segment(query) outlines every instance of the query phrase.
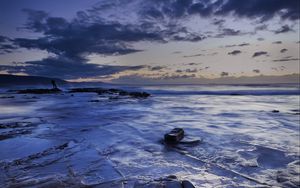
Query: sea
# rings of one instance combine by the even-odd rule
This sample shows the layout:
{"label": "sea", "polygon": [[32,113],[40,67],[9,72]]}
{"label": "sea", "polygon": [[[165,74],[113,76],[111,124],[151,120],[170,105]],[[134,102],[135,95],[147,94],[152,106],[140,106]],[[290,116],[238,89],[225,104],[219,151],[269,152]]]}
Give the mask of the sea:
{"label": "sea", "polygon": [[[63,88],[64,92],[59,94],[20,94],[1,87],[0,98],[0,187],[82,187],[86,186],[103,187],[135,187],[136,182],[148,182],[159,181],[165,177],[172,175],[181,180],[187,180],[193,183],[195,187],[300,187],[300,90],[298,84],[278,84],[262,85],[158,85],[146,86],[106,85],[102,87],[119,88],[130,91],[142,91],[152,94],[147,98],[120,97],[90,93],[69,93],[67,87]],[[184,132],[184,141],[174,145],[165,144],[163,136],[174,128],[182,128]]]}

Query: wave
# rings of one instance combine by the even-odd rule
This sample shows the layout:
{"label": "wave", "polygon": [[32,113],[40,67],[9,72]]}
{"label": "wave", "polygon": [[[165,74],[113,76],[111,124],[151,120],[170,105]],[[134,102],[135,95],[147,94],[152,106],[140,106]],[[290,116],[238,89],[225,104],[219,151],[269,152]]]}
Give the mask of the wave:
{"label": "wave", "polygon": [[300,90],[227,90],[203,91],[184,91],[164,90],[147,90],[149,93],[157,95],[253,95],[257,96],[266,95],[300,95]]}

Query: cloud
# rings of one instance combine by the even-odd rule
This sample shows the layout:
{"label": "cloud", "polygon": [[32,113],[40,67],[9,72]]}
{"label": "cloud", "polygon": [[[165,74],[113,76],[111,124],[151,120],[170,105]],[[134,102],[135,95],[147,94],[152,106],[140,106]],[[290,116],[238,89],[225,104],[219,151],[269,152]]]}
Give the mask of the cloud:
{"label": "cloud", "polygon": [[193,57],[204,56],[204,54],[195,54],[193,55],[188,55],[182,56],[185,58]]}
{"label": "cloud", "polygon": [[[226,48],[237,47],[249,46],[251,44],[249,43],[240,43],[242,44],[237,44],[227,45],[223,46]],[[222,46],[221,45],[221,47],[222,47]]]}
{"label": "cloud", "polygon": [[268,52],[262,51],[257,51],[259,52],[255,52],[252,56],[253,58],[256,57],[264,55],[268,55]]}
{"label": "cloud", "polygon": [[80,13],[73,20],[69,21],[61,17],[52,17],[46,12],[27,9],[25,11],[29,16],[24,28],[31,31],[42,34],[43,36],[35,39],[17,38],[13,40],[14,45],[24,48],[45,50],[54,54],[72,57],[81,57],[92,53],[104,55],[122,55],[142,51],[139,49],[135,49],[131,47],[133,43],[143,41],[157,42],[180,41],[189,41],[193,42],[203,40],[204,37],[198,34],[188,31],[186,27],[181,27],[175,24],[170,24],[166,27],[156,27],[151,23],[144,22],[132,24],[123,24],[117,21],[110,21],[101,19],[100,17],[96,18],[91,16],[87,13],[83,11],[84,17]]}
{"label": "cloud", "polygon": [[[165,28],[147,26],[144,22],[133,24],[124,24],[117,21],[111,21],[105,20],[85,12],[78,13],[76,17],[71,20],[67,20],[61,17],[51,17],[48,13],[41,11],[26,9],[24,11],[29,16],[23,29],[38,33],[37,38],[16,38],[12,39],[2,36],[0,38],[0,53],[10,53],[20,48],[44,50],[53,55],[51,57],[36,61],[26,62],[21,66],[2,66],[0,70],[5,70],[11,73],[17,73],[17,71],[34,75],[53,76],[60,76],[63,78],[72,78],[84,76],[107,75],[108,72],[114,73],[132,68],[125,66],[103,66],[99,69],[99,65],[88,64],[88,55],[93,54],[108,56],[124,55],[143,51],[140,49],[136,49],[132,47],[134,43],[143,41],[154,42],[183,41],[190,41],[192,42],[204,39],[200,36],[188,31],[183,27],[179,27],[175,25],[170,25]],[[81,74],[76,72],[82,68]],[[75,73],[71,76],[71,74],[70,69]],[[53,70],[57,67],[57,73]],[[72,66],[69,70],[68,66]]]}
{"label": "cloud", "polygon": [[81,59],[74,59],[59,57],[54,58],[46,58],[41,60],[35,61],[29,61],[24,63],[20,63],[15,66],[8,66],[6,65],[0,66],[0,70],[6,70],[9,74],[19,73],[23,73],[31,75],[40,75],[52,77],[57,77],[67,79],[87,78],[90,77],[105,76],[117,73],[128,70],[139,70],[145,68],[145,66],[120,66],[100,65],[87,63]]}
{"label": "cloud", "polygon": [[283,53],[287,52],[288,50],[284,48],[285,49],[281,49],[280,52]]}
{"label": "cloud", "polygon": [[259,72],[260,74],[260,70],[258,69],[253,69],[253,72],[258,74]]}
{"label": "cloud", "polygon": [[295,61],[299,61],[300,59],[298,58],[293,58],[289,56],[287,57],[283,57],[285,58],[273,60],[273,62],[282,62]]}
{"label": "cloud", "polygon": [[150,70],[153,71],[157,71],[161,70],[165,68],[164,66],[153,66],[155,67],[150,67]]}
{"label": "cloud", "polygon": [[15,51],[15,50],[19,48],[13,44],[11,39],[7,37],[3,36],[0,35],[0,55],[3,54],[7,53],[11,53]]}
{"label": "cloud", "polygon": [[229,73],[227,72],[221,72],[220,76],[223,77],[229,76]]}
{"label": "cloud", "polygon": [[276,41],[274,42],[272,43],[274,44],[282,44],[282,41]]}
{"label": "cloud", "polygon": [[179,54],[183,52],[181,51],[176,51],[172,52],[172,54]]}
{"label": "cloud", "polygon": [[[169,17],[174,18],[185,17],[189,15],[198,15],[202,17],[207,17],[211,15],[215,15],[224,17],[232,14],[238,17],[245,17],[251,19],[260,18],[261,21],[269,20],[270,19],[277,15],[284,19],[296,20],[299,19],[299,3],[295,0],[262,0],[264,1],[256,0],[242,0],[244,1],[236,0],[226,0],[228,1],[220,0],[211,1],[199,0],[198,1],[188,0],[165,1],[159,0],[150,0],[142,14],[145,14],[150,17],[160,19],[164,17]],[[220,24],[223,22],[217,19],[215,24]]]}
{"label": "cloud", "polygon": [[237,55],[241,53],[243,53],[239,50],[235,50],[233,51],[228,53],[228,55]]}
{"label": "cloud", "polygon": [[261,31],[268,30],[268,25],[266,24],[263,24],[259,25],[255,27],[255,31]]}
{"label": "cloud", "polygon": [[265,39],[261,37],[257,38],[258,41],[264,41]]}
{"label": "cloud", "polygon": [[181,75],[173,74],[175,75],[171,75],[162,77],[162,79],[183,79],[190,78],[194,78],[197,76],[194,74],[187,74],[189,75],[185,74]]}
{"label": "cloud", "polygon": [[284,26],[280,26],[282,27],[274,31],[275,34],[278,34],[290,32],[294,32],[294,31],[291,27],[287,25],[282,25]]}
{"label": "cloud", "polygon": [[185,72],[190,73],[195,73],[199,71],[196,69],[186,69]]}
{"label": "cloud", "polygon": [[224,15],[233,14],[239,17],[256,18],[260,18],[262,22],[263,21],[268,20],[272,18],[277,15],[279,15],[282,19],[286,19],[295,20],[299,19],[299,2],[298,2],[294,0],[284,0],[286,1],[278,0],[242,0],[244,1],[236,0],[232,0],[224,1],[220,0],[216,2],[223,2],[222,4],[216,12],[217,15]]}
{"label": "cloud", "polygon": [[240,30],[236,30],[229,28],[224,28],[216,35],[214,36],[217,38],[223,38],[227,36],[237,36],[245,34],[246,33],[242,33]]}

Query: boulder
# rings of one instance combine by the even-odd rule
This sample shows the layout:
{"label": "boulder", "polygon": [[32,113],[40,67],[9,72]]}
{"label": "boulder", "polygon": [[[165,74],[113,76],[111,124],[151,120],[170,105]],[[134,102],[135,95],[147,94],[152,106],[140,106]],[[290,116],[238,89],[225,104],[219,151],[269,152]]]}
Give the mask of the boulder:
{"label": "boulder", "polygon": [[189,181],[185,180],[183,180],[182,183],[183,188],[195,188],[193,184]]}
{"label": "boulder", "polygon": [[177,144],[183,139],[184,135],[184,130],[181,128],[176,128],[172,129],[168,134],[167,132],[164,136],[164,141],[168,144]]}

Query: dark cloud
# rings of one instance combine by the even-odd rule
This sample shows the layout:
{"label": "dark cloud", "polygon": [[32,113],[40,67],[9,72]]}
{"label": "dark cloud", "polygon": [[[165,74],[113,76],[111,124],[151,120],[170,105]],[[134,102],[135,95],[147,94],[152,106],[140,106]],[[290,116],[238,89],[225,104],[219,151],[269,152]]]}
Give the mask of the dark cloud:
{"label": "dark cloud", "polygon": [[[220,0],[212,1],[200,0],[196,1],[190,0],[176,0],[172,1],[166,0],[150,0],[142,14],[146,14],[148,16],[160,19],[167,16],[172,18],[185,17],[189,15],[199,15],[205,17],[212,15],[225,16],[233,14],[238,17],[244,17],[252,19],[259,18],[263,21],[270,19],[277,15],[284,19],[296,20],[299,19],[299,2],[296,0],[242,0],[226,0],[228,1]],[[222,24],[222,20],[216,20],[214,21],[217,25]]]}
{"label": "dark cloud", "polygon": [[279,72],[277,71],[283,71],[287,68],[285,66],[281,66],[279,67],[271,67],[271,70]]}
{"label": "dark cloud", "polygon": [[274,31],[275,34],[285,33],[290,32],[294,32],[294,31],[291,27],[287,25],[283,25],[282,27]]}
{"label": "dark cloud", "polygon": [[179,69],[174,72],[178,73],[182,73],[184,71]]}
{"label": "dark cloud", "polygon": [[213,19],[213,24],[216,25],[223,25],[225,23],[225,19],[215,19],[217,18]]}
{"label": "dark cloud", "polygon": [[[130,69],[130,67],[119,66],[101,67],[100,70],[98,65],[88,64],[87,56],[91,54],[108,55],[123,55],[138,52],[142,50],[133,48],[132,44],[136,42],[146,41],[155,42],[182,41],[198,41],[204,39],[194,33],[190,32],[185,28],[170,24],[167,28],[153,27],[144,23],[136,24],[123,24],[116,21],[108,21],[88,14],[88,12],[80,12],[74,19],[69,20],[59,17],[52,17],[46,12],[27,9],[23,11],[28,14],[28,20],[22,29],[29,30],[38,34],[39,37],[34,39],[30,38],[17,38],[11,39],[1,36],[0,39],[0,53],[9,53],[20,48],[44,50],[56,56],[37,61],[25,62],[23,66],[19,66],[11,67],[2,65],[1,70],[5,70],[11,73],[18,71],[34,75],[53,76],[60,76],[63,78],[70,78],[81,77],[81,75],[87,76],[102,75],[107,74],[110,70],[112,74],[124,70]],[[71,77],[69,70],[72,70],[74,73]],[[77,70],[81,70],[81,74],[77,74]],[[53,70],[57,67],[57,73]],[[72,66],[68,70],[67,66]],[[66,74],[62,74],[65,70]]]}
{"label": "dark cloud", "polygon": [[[249,46],[251,44],[249,43],[240,43],[242,44],[237,44],[227,45],[223,46],[226,48],[237,47]],[[221,45],[221,47],[222,47],[222,46]]]}
{"label": "dark cloud", "polygon": [[187,55],[183,56],[184,58],[193,57],[204,56],[204,54],[195,54],[193,55]]}
{"label": "dark cloud", "polygon": [[226,1],[220,0],[216,2],[222,2],[222,4],[216,12],[217,15],[226,15],[231,13],[235,15],[240,17],[255,18],[259,18],[263,21],[273,18],[275,15],[279,15],[282,19],[286,19],[295,20],[299,19],[299,2],[296,0],[283,0],[285,1],[279,0],[242,0],[244,1],[238,0],[230,0]]}
{"label": "dark cloud", "polygon": [[285,49],[281,49],[280,52],[283,53],[287,52],[288,50],[284,48]]}
{"label": "dark cloud", "polygon": [[227,36],[237,36],[245,34],[246,33],[242,33],[240,30],[236,30],[229,28],[224,28],[219,32],[221,33],[218,33],[215,37],[219,38],[223,38]]}
{"label": "dark cloud", "polygon": [[260,70],[258,69],[253,69],[253,72],[258,74],[259,72],[260,74]]}
{"label": "dark cloud", "polygon": [[294,61],[298,61],[298,63],[300,59],[298,58],[293,58],[289,56],[287,57],[283,57],[285,58],[273,60],[273,62],[283,62]]}
{"label": "dark cloud", "polygon": [[259,52],[255,52],[252,56],[252,57],[256,57],[264,55],[268,55],[268,52],[262,51],[257,51]]}
{"label": "dark cloud", "polygon": [[241,53],[243,53],[239,50],[235,50],[233,51],[228,53],[228,55],[237,55]]}
{"label": "dark cloud", "polygon": [[19,48],[13,44],[11,39],[7,37],[3,36],[0,35],[0,55],[3,54],[7,53],[11,53],[17,49]]}
{"label": "dark cloud", "polygon": [[274,42],[272,43],[274,44],[282,44],[282,41],[276,41]]}
{"label": "dark cloud", "polygon": [[83,60],[79,59],[73,59],[58,57],[60,58],[47,58],[42,60],[34,61],[30,61],[23,63],[21,63],[15,66],[0,66],[0,70],[6,70],[9,74],[20,73],[25,73],[31,75],[40,75],[52,77],[57,77],[67,79],[87,78],[90,77],[105,76],[117,73],[128,70],[139,70],[145,68],[145,66],[120,66],[100,65],[87,63]]}
{"label": "dark cloud", "polygon": [[258,41],[264,41],[265,39],[261,37],[257,38]]}
{"label": "dark cloud", "polygon": [[173,75],[167,75],[162,77],[162,79],[185,79],[190,78],[194,78],[197,76],[194,74],[187,74],[179,75],[175,74]]}
{"label": "dark cloud", "polygon": [[218,52],[212,52],[214,53],[206,54],[208,56],[214,56],[218,54]]}
{"label": "dark cloud", "polygon": [[227,72],[221,72],[220,76],[222,77],[229,76],[229,73]]}
{"label": "dark cloud", "polygon": [[131,44],[135,42],[146,41],[166,42],[171,41],[189,41],[193,42],[202,40],[204,37],[189,31],[184,27],[180,27],[175,24],[169,24],[166,28],[156,27],[150,23],[144,22],[133,24],[122,24],[116,21],[108,21],[100,18],[90,17],[88,13],[83,12],[74,19],[70,21],[60,17],[51,17],[46,12],[26,9],[25,11],[28,15],[28,20],[24,27],[25,29],[42,34],[44,36],[36,39],[18,38],[13,40],[14,44],[20,47],[31,49],[41,49],[59,55],[82,57],[92,53],[104,55],[122,55],[141,51],[142,50],[132,48]]}
{"label": "dark cloud", "polygon": [[195,73],[199,71],[196,69],[186,69],[185,72],[190,73]]}
{"label": "dark cloud", "polygon": [[157,71],[161,70],[165,68],[164,66],[153,66],[155,67],[150,67],[150,70],[153,71]]}
{"label": "dark cloud", "polygon": [[255,31],[263,31],[268,30],[268,25],[266,24],[263,24],[259,25],[255,27]]}
{"label": "dark cloud", "polygon": [[247,43],[243,43],[236,45],[241,47],[245,46],[249,46],[251,44]]}

